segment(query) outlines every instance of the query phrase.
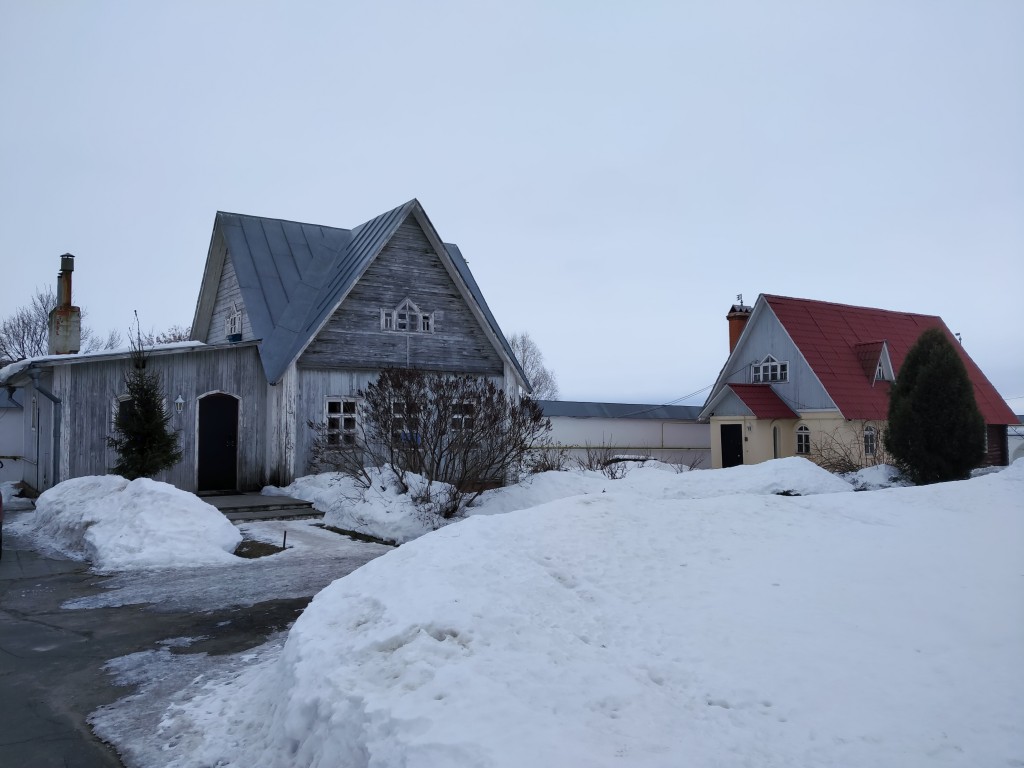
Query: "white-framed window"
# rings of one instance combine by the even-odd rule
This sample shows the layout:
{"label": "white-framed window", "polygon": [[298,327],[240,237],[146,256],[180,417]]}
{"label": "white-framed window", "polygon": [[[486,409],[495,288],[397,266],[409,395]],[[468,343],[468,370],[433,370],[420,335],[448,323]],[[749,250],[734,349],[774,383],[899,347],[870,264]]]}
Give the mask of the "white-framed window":
{"label": "white-framed window", "polygon": [[357,401],[351,398],[327,397],[325,407],[327,445],[351,446],[356,444],[357,440],[358,410]]}
{"label": "white-framed window", "polygon": [[472,429],[474,425],[475,411],[474,403],[470,402],[464,402],[460,403],[454,403],[452,407],[451,428],[456,431],[460,431],[466,429]]}
{"label": "white-framed window", "polygon": [[229,336],[241,334],[242,330],[242,324],[241,311],[233,301],[225,320],[225,333]]}
{"label": "white-framed window", "polygon": [[800,425],[796,431],[796,451],[798,455],[805,455],[810,454],[810,431],[808,427],[804,425]]}
{"label": "white-framed window", "polygon": [[380,309],[380,327],[382,331],[391,331],[411,333],[434,333],[434,314],[422,310],[407,297],[395,309]]}
{"label": "white-framed window", "polygon": [[780,382],[788,381],[788,363],[777,361],[773,356],[769,355],[759,362],[755,362],[752,366],[752,383]]}
{"label": "white-framed window", "polygon": [[405,401],[392,401],[392,429],[393,445],[404,447],[411,447],[420,444],[420,434],[412,428],[409,407]]}
{"label": "white-framed window", "polygon": [[875,380],[878,381],[882,381],[886,378],[884,369],[883,364],[880,359],[876,367]]}
{"label": "white-framed window", "polygon": [[780,431],[778,426],[773,426],[772,430],[773,448],[773,458],[777,459],[781,457],[780,448]]}
{"label": "white-framed window", "polygon": [[865,456],[874,456],[877,449],[877,430],[872,426],[867,426],[864,431],[864,452]]}

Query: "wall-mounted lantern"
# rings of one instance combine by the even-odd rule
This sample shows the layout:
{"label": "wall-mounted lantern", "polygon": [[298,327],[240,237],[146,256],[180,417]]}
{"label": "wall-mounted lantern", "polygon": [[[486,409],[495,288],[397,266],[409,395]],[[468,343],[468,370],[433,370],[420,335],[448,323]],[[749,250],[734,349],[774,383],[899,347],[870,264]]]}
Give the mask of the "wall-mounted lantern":
{"label": "wall-mounted lantern", "polygon": [[175,409],[178,414],[182,413],[184,404],[184,401],[180,393],[174,402]]}

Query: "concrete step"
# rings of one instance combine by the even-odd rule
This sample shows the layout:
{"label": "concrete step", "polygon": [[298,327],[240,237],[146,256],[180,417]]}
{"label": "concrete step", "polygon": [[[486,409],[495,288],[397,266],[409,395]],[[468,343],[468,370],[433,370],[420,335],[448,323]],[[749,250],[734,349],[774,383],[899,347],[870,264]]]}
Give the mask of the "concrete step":
{"label": "concrete step", "polygon": [[323,517],[323,513],[315,510],[310,502],[285,496],[266,496],[253,493],[218,496],[204,496],[203,500],[218,508],[229,520],[236,522]]}

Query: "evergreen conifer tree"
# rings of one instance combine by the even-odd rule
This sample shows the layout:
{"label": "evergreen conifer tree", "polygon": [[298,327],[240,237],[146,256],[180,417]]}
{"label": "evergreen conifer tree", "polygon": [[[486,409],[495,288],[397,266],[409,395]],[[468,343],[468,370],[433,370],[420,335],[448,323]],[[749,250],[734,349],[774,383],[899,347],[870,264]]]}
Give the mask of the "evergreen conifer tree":
{"label": "evergreen conifer tree", "polygon": [[160,376],[146,370],[146,355],[143,349],[141,335],[136,328],[136,339],[132,341],[132,351],[124,378],[126,397],[118,405],[114,426],[114,434],[107,438],[108,445],[116,451],[118,459],[113,468],[114,472],[130,480],[140,477],[150,477],[180,461],[182,456],[177,434],[168,430],[170,418],[164,406]]}
{"label": "evergreen conifer tree", "polygon": [[942,330],[931,329],[924,332],[908,353],[891,390],[887,427],[884,438],[885,447],[914,483],[925,484],[966,478],[984,457],[985,425],[975,400],[972,384],[960,355]]}

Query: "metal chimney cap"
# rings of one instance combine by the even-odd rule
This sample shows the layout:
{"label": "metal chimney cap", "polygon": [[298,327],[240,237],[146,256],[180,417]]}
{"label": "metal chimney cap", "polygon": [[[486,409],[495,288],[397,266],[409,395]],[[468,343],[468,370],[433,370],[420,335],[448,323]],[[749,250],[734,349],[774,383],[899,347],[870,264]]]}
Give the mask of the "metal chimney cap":
{"label": "metal chimney cap", "polygon": [[61,271],[66,272],[72,272],[74,269],[74,261],[75,257],[69,253],[61,255]]}

